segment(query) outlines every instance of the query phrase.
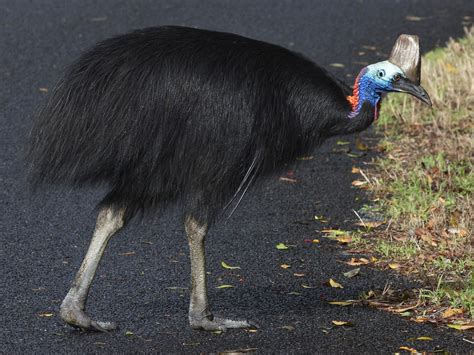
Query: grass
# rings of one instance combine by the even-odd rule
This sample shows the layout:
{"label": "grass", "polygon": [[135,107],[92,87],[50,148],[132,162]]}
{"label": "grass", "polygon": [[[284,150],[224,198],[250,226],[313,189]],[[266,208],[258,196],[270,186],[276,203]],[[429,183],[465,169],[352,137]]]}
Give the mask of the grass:
{"label": "grass", "polygon": [[419,312],[417,318],[443,322],[471,322],[474,315],[473,235],[474,215],[474,136],[474,27],[466,30],[466,37],[456,41],[452,40],[443,48],[437,49],[425,55],[422,62],[422,84],[432,99],[433,107],[429,108],[408,95],[392,94],[385,100],[377,129],[384,136],[378,148],[382,153],[367,170],[363,170],[364,178],[370,182],[366,186],[376,202],[366,209],[382,212],[386,220],[385,229],[366,232],[363,236],[359,234],[353,237],[354,244],[376,252],[380,258],[380,264],[397,263],[397,270],[420,280],[426,285],[418,291]]}

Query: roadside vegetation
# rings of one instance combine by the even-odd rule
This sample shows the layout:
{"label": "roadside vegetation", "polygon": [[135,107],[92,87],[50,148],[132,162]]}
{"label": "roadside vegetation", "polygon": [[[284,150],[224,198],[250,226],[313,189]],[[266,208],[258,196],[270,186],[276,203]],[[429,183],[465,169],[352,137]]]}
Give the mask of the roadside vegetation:
{"label": "roadside vegetation", "polygon": [[466,331],[474,328],[474,261],[473,254],[474,196],[474,27],[466,30],[466,37],[448,42],[445,48],[437,49],[425,55],[422,62],[422,84],[431,97],[433,104],[431,109],[408,96],[392,94],[386,100],[376,129],[382,137],[378,147],[381,155],[365,168],[354,168],[353,173],[360,175],[352,185],[368,190],[375,202],[358,213],[362,230],[351,234],[350,248],[374,252],[373,259],[363,259],[375,266],[393,269],[421,282],[422,288],[405,292],[387,289],[369,296],[370,304],[395,312],[419,322],[441,323],[456,329]]}

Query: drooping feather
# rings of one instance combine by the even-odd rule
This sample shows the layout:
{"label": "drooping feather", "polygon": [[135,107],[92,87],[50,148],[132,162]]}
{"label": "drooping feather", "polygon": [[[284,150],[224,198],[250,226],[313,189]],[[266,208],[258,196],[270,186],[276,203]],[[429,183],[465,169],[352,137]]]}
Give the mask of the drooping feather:
{"label": "drooping feather", "polygon": [[141,30],[103,41],[82,55],[67,71],[56,87],[31,131],[28,153],[30,183],[34,186],[57,183],[74,185],[103,184],[110,189],[101,204],[124,207],[130,217],[140,210],[157,211],[179,201],[187,212],[191,212],[212,221],[229,201],[238,201],[254,180],[261,176],[276,172],[296,157],[308,153],[330,135],[349,133],[365,129],[373,121],[373,107],[364,104],[357,119],[347,120],[351,107],[346,98],[351,89],[305,57],[281,47],[232,34],[178,27],[160,27]]}

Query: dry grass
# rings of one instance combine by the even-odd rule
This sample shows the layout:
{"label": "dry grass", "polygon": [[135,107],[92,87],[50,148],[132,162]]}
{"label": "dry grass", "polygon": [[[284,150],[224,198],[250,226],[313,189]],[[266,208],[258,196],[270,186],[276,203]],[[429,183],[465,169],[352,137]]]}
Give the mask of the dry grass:
{"label": "dry grass", "polygon": [[[405,95],[391,95],[385,101],[377,129],[385,135],[379,146],[382,153],[370,170],[363,172],[369,189],[377,201],[375,206],[382,210],[387,220],[385,231],[369,232],[374,238],[361,238],[357,240],[379,253],[386,262],[396,262],[401,266],[397,269],[423,281],[427,287],[418,292],[420,307],[414,313],[426,320],[452,322],[457,320],[466,322],[474,316],[473,240],[474,212],[474,136],[474,27],[466,31],[466,37],[457,41],[451,40],[446,47],[429,53],[422,60],[422,84],[430,95],[433,103],[432,109]],[[455,309],[454,314],[447,318],[447,309]]]}

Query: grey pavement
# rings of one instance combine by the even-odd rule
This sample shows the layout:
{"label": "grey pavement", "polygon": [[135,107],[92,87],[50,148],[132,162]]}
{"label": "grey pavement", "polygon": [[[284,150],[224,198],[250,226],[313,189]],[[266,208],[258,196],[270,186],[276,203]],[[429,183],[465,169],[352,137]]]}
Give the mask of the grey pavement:
{"label": "grey pavement", "polygon": [[[362,267],[361,276],[346,281],[342,275],[349,267],[339,261],[350,258],[341,246],[320,236],[320,229],[326,227],[349,229],[357,219],[351,210],[360,208],[367,200],[362,191],[351,188],[351,166],[363,164],[370,156],[358,159],[333,151],[335,140],[329,141],[308,160],[287,169],[294,171],[295,184],[282,181],[276,176],[251,189],[232,219],[220,221],[211,231],[208,242],[209,291],[213,311],[232,317],[246,317],[260,324],[258,332],[236,330],[218,334],[191,330],[187,321],[189,270],[186,240],[176,212],[171,210],[159,219],[136,221],[112,240],[100,267],[90,295],[88,310],[95,318],[118,321],[121,329],[108,334],[79,332],[59,321],[58,309],[87,248],[95,218],[94,206],[105,192],[101,189],[47,189],[32,197],[26,190],[23,149],[32,118],[47,96],[43,88],[50,89],[64,68],[84,50],[99,40],[137,28],[167,24],[184,25],[233,32],[282,45],[304,54],[349,82],[364,64],[385,59],[398,33],[419,34],[424,51],[443,44],[450,36],[457,37],[463,35],[463,22],[474,15],[474,4],[471,0],[367,1],[269,1],[193,1],[167,0],[145,1],[105,0],[101,1],[1,0],[0,5],[0,257],[1,276],[0,353],[70,353],[193,352],[214,353],[237,349],[261,352],[351,353],[394,353],[402,345],[430,351],[443,349],[455,353],[467,353],[474,348],[462,339],[462,333],[407,321],[398,316],[367,307],[339,307],[328,305],[327,300],[354,299],[371,289],[381,289],[389,282],[394,289],[416,287],[415,283],[395,274]],[[345,289],[333,289],[323,284],[331,277],[342,282]],[[354,327],[332,327],[332,320],[353,321]],[[413,343],[406,340],[418,336],[430,336],[434,341]],[[240,266],[240,271],[225,270],[219,265],[221,261]],[[314,221],[313,215],[323,215],[331,220],[326,226]],[[275,245],[280,242],[294,246],[286,251],[276,250]],[[308,245],[304,239],[321,239],[319,244]],[[235,288],[217,289],[219,284],[233,284]],[[292,269],[282,270],[282,263],[290,264]],[[344,67],[332,67],[330,63],[342,63]],[[295,277],[293,273],[304,273],[305,277]]]}

